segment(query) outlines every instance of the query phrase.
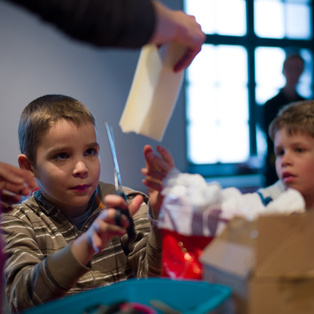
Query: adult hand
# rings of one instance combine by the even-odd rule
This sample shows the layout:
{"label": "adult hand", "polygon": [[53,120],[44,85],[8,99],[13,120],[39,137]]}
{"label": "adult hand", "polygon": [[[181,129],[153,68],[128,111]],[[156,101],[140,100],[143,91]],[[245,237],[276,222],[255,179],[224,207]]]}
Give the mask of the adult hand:
{"label": "adult hand", "polygon": [[142,174],[145,175],[145,179],[143,179],[143,184],[147,186],[149,193],[150,204],[154,212],[154,218],[158,218],[159,211],[162,203],[163,197],[161,193],[163,187],[162,182],[169,172],[175,167],[172,155],[170,153],[168,150],[161,146],[157,146],[157,152],[161,155],[159,156],[154,153],[153,148],[149,145],[144,146],[144,154],[146,163],[146,167],[141,170]]}
{"label": "adult hand", "polygon": [[26,196],[30,194],[33,189],[37,186],[36,180],[35,179],[31,172],[24,169],[21,169],[6,163],[0,162],[0,184],[1,202],[4,207],[12,205],[19,202],[22,196]]}
{"label": "adult hand", "polygon": [[158,1],[153,1],[157,18],[157,22],[154,33],[149,42],[159,45],[172,41],[186,47],[187,48],[186,52],[183,56],[177,63],[174,68],[175,73],[183,70],[189,66],[195,57],[200,51],[203,44],[206,38],[205,34],[202,32],[201,27],[196,21],[194,16],[188,15],[182,11],[174,11],[169,9]]}

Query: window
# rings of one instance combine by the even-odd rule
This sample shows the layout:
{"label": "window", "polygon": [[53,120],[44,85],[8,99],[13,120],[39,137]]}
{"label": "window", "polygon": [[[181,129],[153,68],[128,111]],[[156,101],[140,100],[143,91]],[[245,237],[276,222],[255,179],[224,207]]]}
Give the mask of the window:
{"label": "window", "polygon": [[186,72],[187,156],[191,172],[198,172],[205,176],[218,176],[248,173],[261,173],[263,165],[266,144],[265,136],[259,125],[259,118],[265,101],[275,95],[286,82],[282,72],[282,65],[287,51],[295,50],[302,55],[306,63],[305,69],[299,81],[298,92],[306,98],[313,98],[313,44],[312,21],[313,11],[312,0],[256,0],[252,1],[240,0],[184,0],[184,7],[186,12],[195,16],[207,35],[207,39],[201,51]]}
{"label": "window", "polygon": [[[243,46],[213,45],[208,44],[204,46],[201,57],[195,60],[195,63],[188,74],[190,83],[189,87],[190,91],[188,102],[187,112],[190,119],[189,130],[189,141],[190,145],[189,154],[189,159],[199,164],[228,163],[241,162],[249,158],[248,141],[248,111],[247,84],[248,80],[247,71],[247,53]],[[244,139],[243,141],[237,141],[238,137]],[[235,115],[239,119],[234,119]],[[233,129],[231,134],[229,129]],[[232,150],[232,154],[227,153]]]}

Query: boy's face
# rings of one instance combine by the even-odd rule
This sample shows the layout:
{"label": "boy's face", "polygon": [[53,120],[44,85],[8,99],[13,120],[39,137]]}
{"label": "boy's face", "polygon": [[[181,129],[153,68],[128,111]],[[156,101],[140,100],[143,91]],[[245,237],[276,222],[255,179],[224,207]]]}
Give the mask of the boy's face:
{"label": "boy's face", "polygon": [[279,178],[286,186],[298,190],[304,197],[313,199],[314,195],[314,142],[314,138],[307,134],[299,132],[292,135],[287,134],[286,130],[283,128],[276,132],[274,140],[274,148],[276,156],[276,171]]}
{"label": "boy's face", "polygon": [[43,137],[41,143],[37,148],[36,155],[36,162],[33,168],[39,186],[44,196],[59,207],[71,217],[79,216],[86,210],[88,203],[98,184],[100,173],[99,146],[97,140],[95,128],[92,123],[87,123],[78,127],[72,122],[65,120],[60,120],[55,123]]}

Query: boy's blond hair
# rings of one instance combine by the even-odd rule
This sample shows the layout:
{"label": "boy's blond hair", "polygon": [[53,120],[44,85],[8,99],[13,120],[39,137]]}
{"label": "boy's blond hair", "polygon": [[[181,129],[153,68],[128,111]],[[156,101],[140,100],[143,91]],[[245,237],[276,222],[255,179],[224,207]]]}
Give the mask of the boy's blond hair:
{"label": "boy's blond hair", "polygon": [[292,103],[283,107],[279,112],[276,117],[271,123],[269,127],[269,135],[273,141],[277,132],[284,127],[288,135],[292,135],[299,132],[310,135],[310,136],[314,137],[314,100],[306,100],[303,101]]}
{"label": "boy's blond hair", "polygon": [[20,149],[21,153],[26,155],[32,163],[36,161],[36,151],[43,137],[56,122],[63,119],[73,122],[75,125],[79,126],[86,123],[91,123],[95,126],[95,118],[85,105],[73,98],[68,96],[55,94],[41,96],[28,104],[22,112],[18,128],[18,133]]}

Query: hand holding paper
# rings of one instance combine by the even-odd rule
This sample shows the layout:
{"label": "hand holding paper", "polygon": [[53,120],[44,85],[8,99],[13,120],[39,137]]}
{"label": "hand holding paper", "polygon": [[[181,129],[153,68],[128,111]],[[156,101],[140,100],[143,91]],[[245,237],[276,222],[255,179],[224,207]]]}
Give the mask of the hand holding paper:
{"label": "hand holding paper", "polygon": [[158,48],[154,45],[143,46],[140,56],[128,99],[120,120],[120,125],[123,132],[134,132],[161,141],[175,106],[182,83],[184,71],[174,73],[173,69],[174,65],[184,53],[186,48],[173,43],[171,43]]}

